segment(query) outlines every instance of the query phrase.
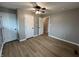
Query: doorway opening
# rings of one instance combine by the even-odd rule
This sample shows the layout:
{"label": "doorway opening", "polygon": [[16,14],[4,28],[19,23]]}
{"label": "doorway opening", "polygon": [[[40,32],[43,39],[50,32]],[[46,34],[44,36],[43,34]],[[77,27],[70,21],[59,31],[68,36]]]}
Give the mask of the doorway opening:
{"label": "doorway opening", "polygon": [[43,34],[45,35],[48,35],[48,29],[49,17],[44,17],[43,26],[44,24],[43,29],[44,27],[43,32],[44,30]]}

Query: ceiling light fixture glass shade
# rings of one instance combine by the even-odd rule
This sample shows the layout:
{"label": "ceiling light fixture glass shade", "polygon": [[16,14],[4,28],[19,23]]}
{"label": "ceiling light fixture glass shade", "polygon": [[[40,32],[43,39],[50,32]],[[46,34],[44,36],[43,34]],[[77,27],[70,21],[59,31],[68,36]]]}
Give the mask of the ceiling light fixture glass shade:
{"label": "ceiling light fixture glass shade", "polygon": [[35,14],[41,14],[41,12],[40,11],[36,11]]}

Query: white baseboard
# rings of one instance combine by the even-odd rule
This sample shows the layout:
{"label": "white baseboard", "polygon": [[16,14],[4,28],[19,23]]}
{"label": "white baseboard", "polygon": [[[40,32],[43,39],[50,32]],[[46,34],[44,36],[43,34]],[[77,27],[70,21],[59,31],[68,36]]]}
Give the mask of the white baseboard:
{"label": "white baseboard", "polygon": [[32,37],[36,37],[40,35],[44,35],[42,34],[37,34],[39,35],[35,35]]}
{"label": "white baseboard", "polygon": [[3,56],[2,53],[5,42],[3,42],[0,52],[0,57]]}
{"label": "white baseboard", "polygon": [[37,35],[32,36],[35,37],[39,35]]}
{"label": "white baseboard", "polygon": [[79,46],[79,44],[74,42],[73,42],[63,39],[56,37],[57,36],[47,35],[50,37],[55,38],[62,41],[73,44]]}
{"label": "white baseboard", "polygon": [[27,39],[25,38],[26,39],[21,39],[20,42],[25,41]]}
{"label": "white baseboard", "polygon": [[[27,40],[28,38],[27,37],[23,39],[20,39],[20,42]],[[32,36],[35,37],[39,35],[37,35]]]}

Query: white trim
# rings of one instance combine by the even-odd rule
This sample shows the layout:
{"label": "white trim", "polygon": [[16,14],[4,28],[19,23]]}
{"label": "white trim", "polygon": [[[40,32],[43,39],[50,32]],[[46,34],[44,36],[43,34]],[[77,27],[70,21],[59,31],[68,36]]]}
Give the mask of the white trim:
{"label": "white trim", "polygon": [[42,34],[44,33],[40,34],[37,36],[42,35],[44,35]]}
{"label": "white trim", "polygon": [[63,39],[56,37],[57,36],[48,35],[49,37],[56,38],[58,40],[59,40],[69,43],[79,46],[79,44],[74,42],[73,42]]}
{"label": "white trim", "polygon": [[[29,38],[26,37],[26,38],[18,40],[21,42],[27,40]],[[33,37],[39,36],[37,35],[33,35]]]}
{"label": "white trim", "polygon": [[50,16],[47,17],[49,17],[48,26],[48,35],[50,31]]}
{"label": "white trim", "polygon": [[5,42],[3,42],[2,45],[0,52],[0,57],[3,56],[2,53]]}
{"label": "white trim", "polygon": [[26,39],[21,39],[20,42],[25,41],[27,39],[25,38]]}
{"label": "white trim", "polygon": [[0,50],[0,58],[2,55],[3,45],[5,44],[2,44],[2,46]]}
{"label": "white trim", "polygon": [[35,37],[39,35],[37,35],[32,36]]}

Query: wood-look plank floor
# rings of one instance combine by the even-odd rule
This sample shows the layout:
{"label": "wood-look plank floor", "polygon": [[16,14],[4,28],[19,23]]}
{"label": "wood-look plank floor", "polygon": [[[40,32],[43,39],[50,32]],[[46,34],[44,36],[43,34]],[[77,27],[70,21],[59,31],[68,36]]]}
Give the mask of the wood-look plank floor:
{"label": "wood-look plank floor", "polygon": [[3,56],[6,57],[62,57],[60,56],[65,57],[67,57],[65,56],[70,57],[74,57],[79,56],[79,47],[65,42],[57,40],[57,39],[49,37],[46,35],[40,35],[42,36],[38,36],[34,38],[31,38],[22,42],[15,41],[11,42],[5,44],[3,50]]}

